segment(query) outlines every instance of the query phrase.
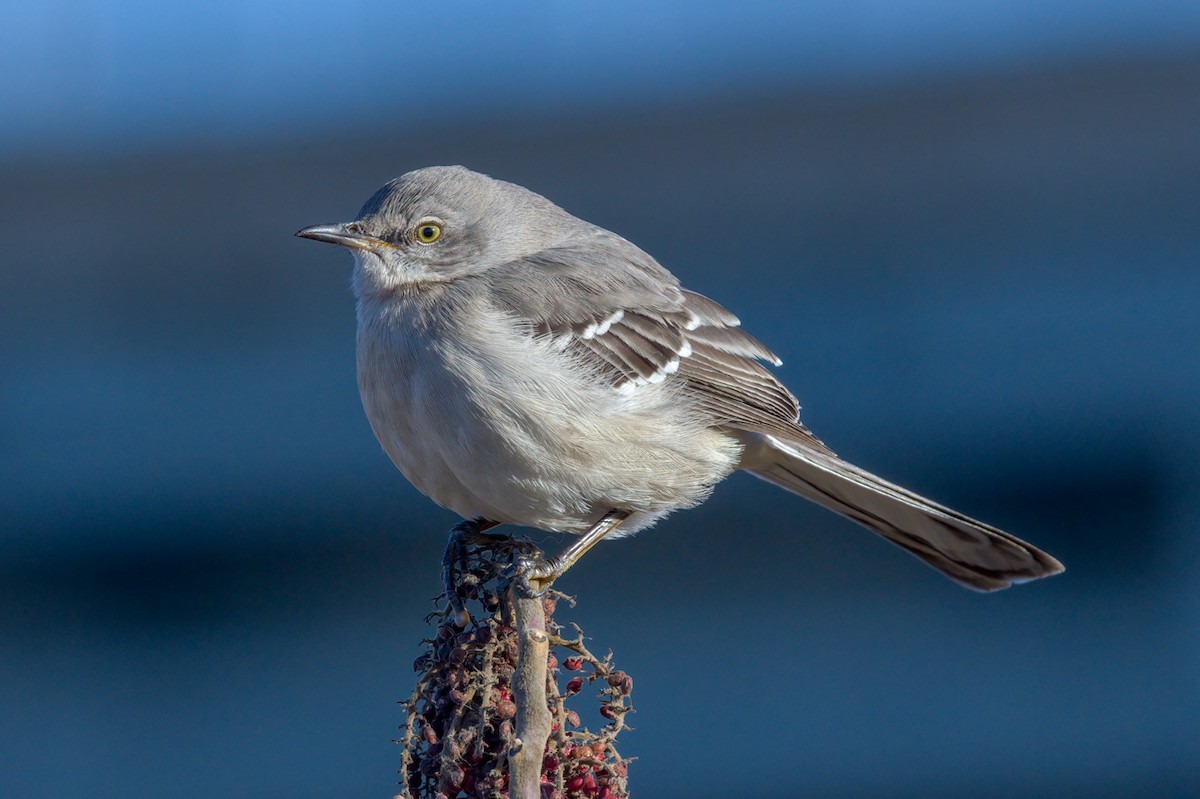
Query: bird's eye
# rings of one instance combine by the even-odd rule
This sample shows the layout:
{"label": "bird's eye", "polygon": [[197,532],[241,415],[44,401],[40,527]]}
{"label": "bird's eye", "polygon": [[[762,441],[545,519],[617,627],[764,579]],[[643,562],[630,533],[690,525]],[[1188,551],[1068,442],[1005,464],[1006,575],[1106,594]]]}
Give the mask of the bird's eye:
{"label": "bird's eye", "polygon": [[414,230],[415,237],[417,241],[423,244],[431,244],[437,241],[442,235],[442,226],[435,222],[428,221],[418,224]]}

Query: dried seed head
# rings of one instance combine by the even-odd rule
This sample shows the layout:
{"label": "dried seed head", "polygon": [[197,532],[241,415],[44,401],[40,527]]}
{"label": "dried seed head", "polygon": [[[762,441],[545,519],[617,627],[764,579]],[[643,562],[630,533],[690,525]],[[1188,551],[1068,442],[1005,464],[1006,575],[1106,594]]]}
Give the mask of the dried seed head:
{"label": "dried seed head", "polygon": [[631,693],[633,684],[632,679],[628,674],[621,670],[610,673],[606,678],[608,685],[616,689],[623,695],[628,695]]}
{"label": "dried seed head", "polygon": [[448,789],[452,794],[458,790],[461,786],[465,775],[463,769],[454,762],[443,764],[441,770],[441,777],[440,781],[444,789]]}
{"label": "dried seed head", "polygon": [[[413,664],[420,675],[417,691],[403,706],[409,717],[409,734],[401,793],[397,799],[497,799],[508,796],[508,756],[515,739],[516,705],[512,692],[515,670],[521,653],[509,608],[504,604],[502,572],[510,566],[511,551],[491,549],[469,551],[466,570],[474,574],[463,582],[458,594],[467,607],[462,619],[452,619],[443,611],[429,616],[436,629],[424,643],[426,650]],[[619,720],[628,708],[621,697],[631,691],[632,681],[623,671],[612,671],[608,657],[601,663],[564,646],[546,655],[546,667],[552,686],[560,669],[568,672],[564,693],[550,700],[552,734],[541,763],[539,799],[628,799],[626,768],[606,740],[621,727],[618,721],[597,734],[582,728],[579,712],[571,707],[584,686],[603,676],[601,712],[606,718]],[[543,610],[552,614],[561,595],[543,597]],[[562,628],[547,617],[546,631],[556,636]],[[575,788],[563,789],[570,780]]]}

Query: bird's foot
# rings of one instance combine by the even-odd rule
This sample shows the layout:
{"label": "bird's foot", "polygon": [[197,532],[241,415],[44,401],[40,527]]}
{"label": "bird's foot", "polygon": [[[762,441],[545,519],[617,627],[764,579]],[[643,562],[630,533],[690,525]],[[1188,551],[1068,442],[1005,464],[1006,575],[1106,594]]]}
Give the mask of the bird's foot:
{"label": "bird's foot", "polygon": [[559,554],[549,559],[544,559],[539,551],[524,551],[517,554],[514,559],[513,576],[519,578],[523,586],[534,596],[540,596],[579,559],[592,547],[601,540],[631,515],[628,511],[610,510],[599,519],[590,529],[580,536]]}
{"label": "bird's foot", "polygon": [[528,595],[538,597],[542,596],[566,569],[556,564],[557,558],[545,559],[540,551],[531,547],[515,555],[513,564],[508,571],[508,576]]}
{"label": "bird's foot", "polygon": [[480,518],[463,521],[451,529],[442,560],[442,575],[445,593],[449,602],[448,613],[456,626],[461,628],[466,626],[470,618],[458,589],[467,571],[468,547],[493,545],[508,540],[508,536],[486,533],[488,529],[497,526],[496,522]]}

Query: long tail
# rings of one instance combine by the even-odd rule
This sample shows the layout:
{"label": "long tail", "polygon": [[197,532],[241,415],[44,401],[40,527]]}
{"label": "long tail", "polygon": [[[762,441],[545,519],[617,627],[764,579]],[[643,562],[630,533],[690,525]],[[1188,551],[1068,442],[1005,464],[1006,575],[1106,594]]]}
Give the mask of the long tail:
{"label": "long tail", "polygon": [[777,435],[747,434],[741,468],[761,478],[848,517],[897,544],[962,585],[982,591],[991,591],[1062,572],[1065,568],[1054,557],[1013,536],[886,481],[830,454]]}

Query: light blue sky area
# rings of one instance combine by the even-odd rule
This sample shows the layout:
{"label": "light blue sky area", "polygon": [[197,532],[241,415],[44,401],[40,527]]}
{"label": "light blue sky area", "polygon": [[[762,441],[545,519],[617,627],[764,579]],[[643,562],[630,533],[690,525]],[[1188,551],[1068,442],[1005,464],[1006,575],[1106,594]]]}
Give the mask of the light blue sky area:
{"label": "light blue sky area", "polygon": [[162,3],[131,0],[44,0],[8,4],[0,31],[0,153],[8,154],[65,147],[84,150],[134,147],[168,141],[191,143],[337,126],[357,118],[420,122],[479,112],[610,108],[717,90],[728,92],[770,84],[826,84],[891,80],[931,71],[955,72],[1121,51],[1146,52],[1200,48],[1200,2],[1193,0],[826,0],[720,3],[673,0],[595,3],[482,0],[422,4],[367,0],[336,3],[218,0],[196,3]]}

